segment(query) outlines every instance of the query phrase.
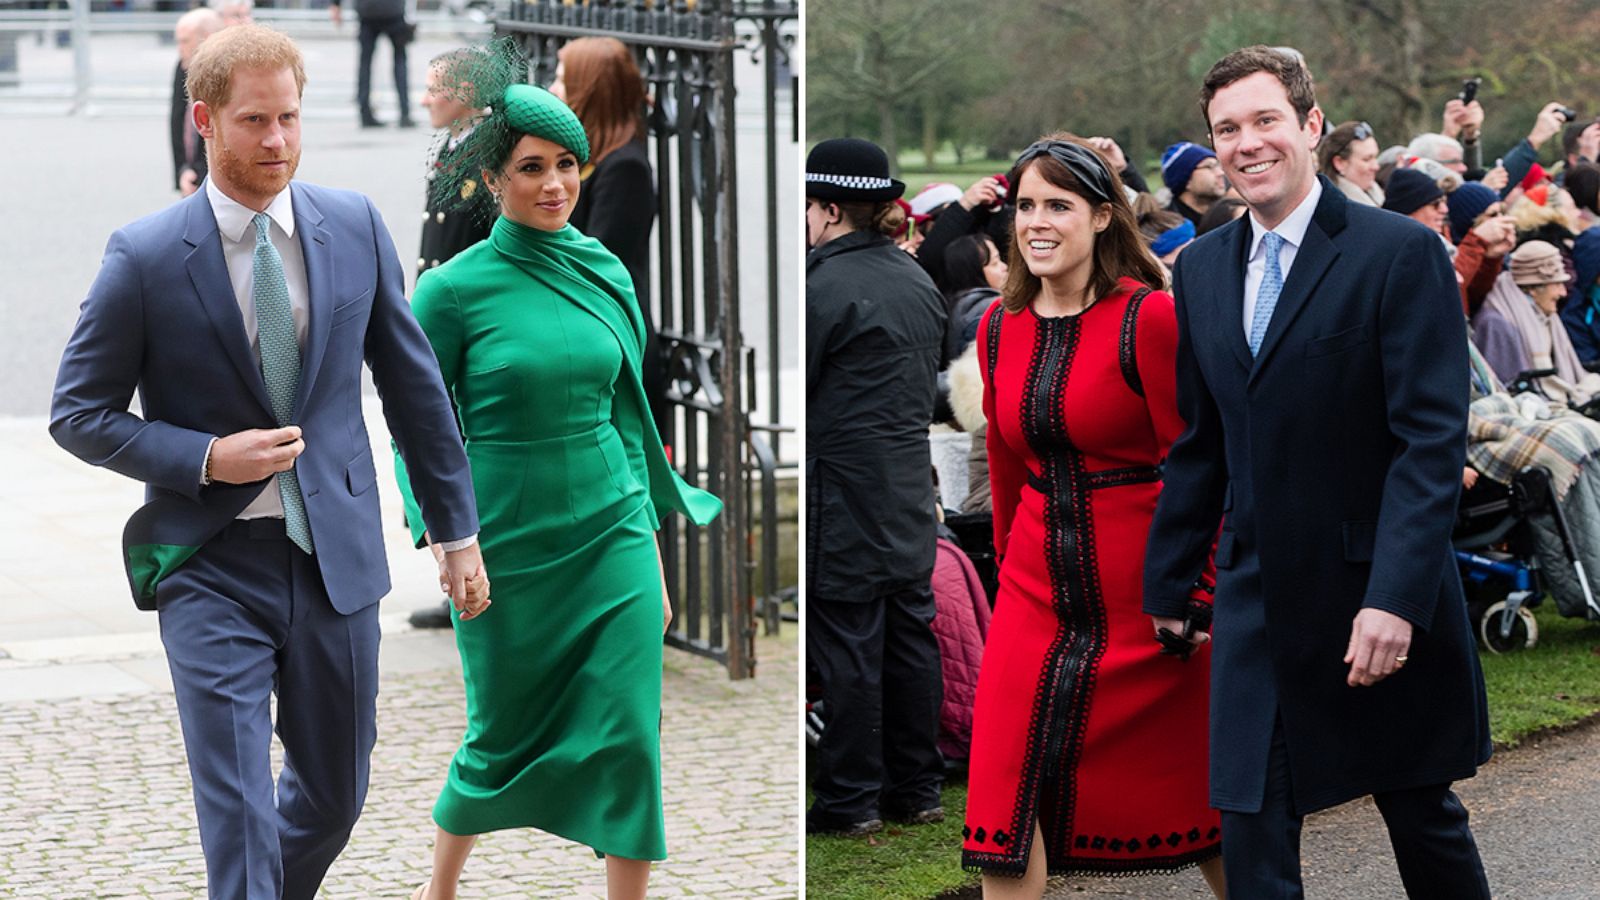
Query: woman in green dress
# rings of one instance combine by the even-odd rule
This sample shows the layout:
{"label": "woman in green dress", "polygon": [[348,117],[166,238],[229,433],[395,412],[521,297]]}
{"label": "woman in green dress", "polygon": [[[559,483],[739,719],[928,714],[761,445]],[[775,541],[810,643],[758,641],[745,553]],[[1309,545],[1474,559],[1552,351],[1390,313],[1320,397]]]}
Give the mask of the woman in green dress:
{"label": "woman in green dress", "polygon": [[[609,251],[568,224],[590,148],[572,111],[543,88],[519,83],[506,88],[469,140],[501,213],[488,238],[420,277],[412,302],[458,408],[479,503],[482,548],[496,603],[480,616],[454,614],[466,690],[467,728],[433,812],[437,830],[431,879],[414,896],[450,899],[477,834],[511,827],[535,827],[590,846],[604,857],[610,898],[644,897],[651,861],[666,858],[659,755],[662,637],[670,615],[655,534],[660,515],[675,509],[701,525],[718,515],[720,500],[683,482],[670,467],[649,413],[639,375],[644,332],[628,271]],[[396,459],[410,522],[420,522],[402,466]]]}

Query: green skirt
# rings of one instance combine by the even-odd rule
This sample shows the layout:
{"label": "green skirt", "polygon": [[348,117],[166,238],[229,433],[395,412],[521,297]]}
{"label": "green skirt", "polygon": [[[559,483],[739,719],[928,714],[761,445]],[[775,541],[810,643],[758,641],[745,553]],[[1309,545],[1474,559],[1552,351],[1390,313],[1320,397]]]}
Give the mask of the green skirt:
{"label": "green skirt", "polygon": [[631,474],[618,433],[606,422],[592,431],[535,441],[468,443],[481,521],[480,541],[491,583],[492,607],[476,620],[454,622],[466,690],[467,729],[433,813],[436,824],[451,834],[468,835],[515,827],[535,827],[625,859],[658,860],[666,858],[660,772],[660,729],[663,618],[659,560],[645,490]]}

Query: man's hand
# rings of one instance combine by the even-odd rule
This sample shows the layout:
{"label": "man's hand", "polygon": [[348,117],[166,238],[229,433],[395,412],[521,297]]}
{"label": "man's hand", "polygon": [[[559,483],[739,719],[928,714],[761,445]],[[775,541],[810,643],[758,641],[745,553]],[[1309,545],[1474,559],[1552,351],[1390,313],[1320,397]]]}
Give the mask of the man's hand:
{"label": "man's hand", "polygon": [[1515,249],[1516,237],[1516,228],[1515,221],[1510,215],[1501,215],[1486,219],[1471,230],[1484,241],[1486,247],[1485,254],[1489,257],[1503,256]]}
{"label": "man's hand", "polygon": [[1486,172],[1480,183],[1498,192],[1503,191],[1509,182],[1509,174],[1500,162],[1495,167]]}
{"label": "man's hand", "polygon": [[287,471],[292,468],[297,457],[305,451],[305,445],[298,425],[274,429],[254,429],[238,432],[218,439],[211,449],[211,481],[232,484],[245,484],[263,480],[277,473]]}
{"label": "man's hand", "polygon": [[1552,101],[1544,106],[1538,115],[1536,122],[1526,138],[1536,150],[1548,139],[1561,131],[1566,123],[1566,119],[1557,111],[1564,107],[1560,101]]}
{"label": "man's hand", "polygon": [[468,621],[484,612],[491,604],[489,597],[489,581],[483,565],[480,546],[476,542],[458,551],[443,551],[430,544],[440,565],[440,588],[447,595],[463,621]]}
{"label": "man's hand", "polygon": [[[1159,632],[1163,627],[1174,635],[1182,637],[1186,626],[1186,619],[1152,616],[1153,632]],[[1210,641],[1210,633],[1197,629],[1193,635],[1187,639],[1195,649]]]}
{"label": "man's hand", "polygon": [[193,168],[185,168],[180,175],[179,182],[180,195],[184,197],[190,196],[198,189],[199,181],[198,173]]}
{"label": "man's hand", "polygon": [[1346,683],[1351,686],[1371,686],[1400,670],[1408,653],[1412,632],[1412,623],[1394,614],[1374,608],[1365,608],[1360,611],[1353,621],[1351,638],[1343,662],[1352,665]]}
{"label": "man's hand", "polygon": [[1000,187],[998,179],[994,176],[985,176],[970,186],[963,194],[958,203],[965,209],[970,211],[979,207],[991,207],[999,200],[999,193]]}
{"label": "man's hand", "polygon": [[1125,154],[1116,141],[1108,137],[1096,136],[1087,139],[1087,143],[1105,156],[1111,164],[1113,171],[1121,173],[1127,166],[1127,160]]}
{"label": "man's hand", "polygon": [[1480,132],[1484,117],[1484,111],[1477,99],[1466,105],[1457,97],[1449,100],[1444,109],[1441,133],[1447,137],[1467,141],[1474,139]]}
{"label": "man's hand", "polygon": [[342,27],[342,8],[338,5],[329,5],[330,18],[336,27]]}

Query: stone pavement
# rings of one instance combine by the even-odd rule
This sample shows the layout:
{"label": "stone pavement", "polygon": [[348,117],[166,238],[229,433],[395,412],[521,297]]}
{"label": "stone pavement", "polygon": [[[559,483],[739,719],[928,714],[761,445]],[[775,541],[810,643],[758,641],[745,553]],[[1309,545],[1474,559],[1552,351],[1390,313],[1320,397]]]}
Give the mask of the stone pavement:
{"label": "stone pavement", "polygon": [[[54,446],[41,417],[0,419],[0,605],[0,898],[202,897],[201,859],[181,738],[154,614],[136,612],[124,586],[116,549],[122,523],[141,500],[138,484],[84,464]],[[778,637],[760,639],[758,677],[735,683],[713,662],[670,649],[666,654],[663,760],[670,859],[657,868],[652,897],[798,897],[798,825],[797,640],[791,625]],[[436,597],[431,557],[409,547],[392,478],[378,479],[388,523],[385,533],[395,591],[379,607],[384,636],[380,659],[379,736],[366,812],[326,884],[326,898],[403,898],[426,877],[432,831],[428,813],[464,726],[459,664],[451,635],[409,629],[405,615]],[[603,897],[603,867],[588,850],[542,833],[523,830],[487,835],[469,863],[463,897]],[[377,451],[389,443],[375,399],[363,411]]]}

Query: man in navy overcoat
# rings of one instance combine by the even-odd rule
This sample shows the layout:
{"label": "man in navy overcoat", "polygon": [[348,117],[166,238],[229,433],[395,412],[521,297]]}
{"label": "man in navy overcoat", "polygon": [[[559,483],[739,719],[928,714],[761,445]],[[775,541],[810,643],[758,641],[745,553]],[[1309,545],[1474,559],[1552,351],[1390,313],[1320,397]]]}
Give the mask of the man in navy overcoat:
{"label": "man in navy overcoat", "polygon": [[1147,549],[1145,608],[1160,626],[1180,628],[1188,596],[1214,540],[1217,573],[1211,706],[1210,801],[1223,812],[1224,863],[1231,897],[1300,898],[1299,834],[1303,815],[1370,793],[1385,819],[1406,890],[1413,897],[1488,898],[1487,883],[1465,812],[1449,784],[1473,775],[1490,751],[1483,684],[1449,540],[1464,466],[1468,363],[1458,288],[1439,236],[1403,216],[1353,204],[1316,172],[1313,153],[1323,122],[1304,65],[1268,47],[1251,47],[1229,54],[1207,74],[1201,101],[1223,169],[1250,207],[1250,214],[1186,247],[1176,266],[1179,404],[1190,426],[1172,448]]}
{"label": "man in navy overcoat", "polygon": [[[124,529],[124,562],[137,605],[158,612],[188,756],[211,898],[309,900],[346,842],[364,801],[375,736],[379,598],[389,591],[373,456],[362,416],[361,364],[369,363],[391,431],[406,458],[431,536],[448,551],[439,578],[462,608],[474,614],[487,604],[487,584],[475,539],[478,525],[467,459],[432,350],[405,301],[400,261],[383,224],[365,196],[291,181],[300,153],[301,56],[289,38],[262,26],[242,25],[209,37],[188,71],[197,129],[207,143],[211,175],[195,194],[114,233],[60,365],[52,408],[51,434],[74,455],[147,483],[147,501]],[[285,758],[279,779],[271,777],[272,694]]]}

